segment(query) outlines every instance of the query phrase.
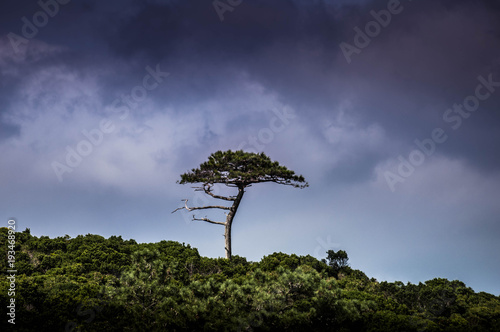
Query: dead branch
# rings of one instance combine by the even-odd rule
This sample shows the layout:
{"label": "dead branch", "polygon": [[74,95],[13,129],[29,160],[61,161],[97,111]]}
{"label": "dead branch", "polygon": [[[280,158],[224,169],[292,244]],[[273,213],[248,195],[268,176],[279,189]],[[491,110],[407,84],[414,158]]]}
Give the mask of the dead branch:
{"label": "dead branch", "polygon": [[194,207],[188,207],[187,204],[188,199],[181,200],[184,201],[186,206],[178,208],[171,212],[172,213],[173,213],[179,210],[185,209],[188,211],[198,210],[205,209],[217,209],[230,210],[231,208],[231,207],[212,205],[213,206]]}
{"label": "dead branch", "polygon": [[203,221],[214,224],[222,225],[226,225],[226,223],[224,222],[213,221],[207,218],[208,217],[202,218],[195,218],[193,214],[193,220],[198,221]]}
{"label": "dead branch", "polygon": [[220,195],[217,195],[212,192],[212,185],[210,184],[206,184],[206,183],[201,187],[192,187],[197,191],[203,191],[207,194],[214,198],[229,201],[235,201],[236,197],[237,196],[230,196],[228,197]]}

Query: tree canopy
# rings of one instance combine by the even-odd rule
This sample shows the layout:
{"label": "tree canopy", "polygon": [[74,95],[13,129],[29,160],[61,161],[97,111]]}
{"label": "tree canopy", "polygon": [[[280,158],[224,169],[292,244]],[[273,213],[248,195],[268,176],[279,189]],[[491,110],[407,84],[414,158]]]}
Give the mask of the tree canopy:
{"label": "tree canopy", "polygon": [[181,175],[180,184],[193,183],[202,183],[209,185],[220,183],[232,186],[238,186],[246,187],[254,183],[273,182],[280,184],[289,185],[299,188],[303,188],[309,186],[302,175],[296,175],[294,171],[288,169],[284,166],[280,165],[278,161],[272,161],[268,156],[263,153],[258,154],[239,150],[234,152],[229,150],[224,152],[218,151],[210,155],[207,161],[201,164],[199,168],[190,171]]}
{"label": "tree canopy", "polygon": [[[225,226],[225,242],[226,258],[230,259],[232,254],[231,243],[231,228],[233,220],[246,188],[256,183],[273,182],[279,184],[288,185],[298,188],[306,188],[308,184],[302,175],[296,175],[294,171],[288,169],[277,162],[271,160],[268,156],[263,153],[258,154],[247,152],[241,150],[235,151],[228,150],[224,152],[218,151],[210,155],[207,161],[201,164],[199,168],[195,169],[181,175],[181,180],[177,182],[181,184],[194,183],[202,183],[202,187],[196,187],[196,190],[202,191],[214,198],[233,202],[232,206],[216,205],[211,205],[199,207],[188,207],[186,198],[184,207],[178,208],[172,212],[182,209],[189,211],[205,209],[220,209],[229,211],[226,215],[226,222],[212,220],[207,217],[201,218],[196,218],[193,214],[193,220],[202,221]],[[234,196],[226,196],[218,195],[213,192],[213,188],[214,184],[223,184],[229,187],[234,187],[238,188],[238,193]]]}

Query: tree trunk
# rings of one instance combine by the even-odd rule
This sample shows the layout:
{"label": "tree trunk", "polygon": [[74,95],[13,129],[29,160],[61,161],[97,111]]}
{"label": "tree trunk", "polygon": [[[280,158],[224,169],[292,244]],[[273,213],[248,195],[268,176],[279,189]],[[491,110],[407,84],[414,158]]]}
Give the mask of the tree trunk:
{"label": "tree trunk", "polygon": [[243,196],[245,187],[239,185],[238,190],[238,194],[226,218],[225,229],[225,241],[226,259],[231,259],[232,254],[231,243],[231,228],[234,217],[239,206],[241,200]]}

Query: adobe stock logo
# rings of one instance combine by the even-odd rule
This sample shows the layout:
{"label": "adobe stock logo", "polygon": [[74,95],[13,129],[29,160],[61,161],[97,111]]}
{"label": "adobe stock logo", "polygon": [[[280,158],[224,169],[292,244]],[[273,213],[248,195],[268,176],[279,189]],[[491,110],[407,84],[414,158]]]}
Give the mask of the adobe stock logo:
{"label": "adobe stock logo", "polygon": [[280,110],[275,108],[270,110],[275,116],[271,118],[269,122],[268,127],[261,128],[258,132],[256,136],[248,135],[248,140],[242,141],[238,146],[237,150],[248,149],[246,148],[249,144],[254,148],[252,152],[262,151],[266,145],[271,143],[275,139],[275,134],[284,131],[290,123],[290,120],[296,119],[296,116],[291,108],[285,107]]}
{"label": "adobe stock logo", "polygon": [[330,235],[326,236],[326,240],[321,237],[317,237],[316,240],[319,245],[317,246],[316,247],[313,253],[313,256],[317,258],[323,256],[327,251],[332,249],[339,248],[341,244],[334,242],[333,243]]}
{"label": "adobe stock logo", "polygon": [[[50,164],[59,181],[62,182],[64,173],[72,173],[83,161],[87,157],[103,142],[106,135],[114,132],[116,128],[114,121],[105,117],[99,122],[99,126],[88,131],[83,129],[81,132],[85,138],[79,141],[75,147],[66,146],[66,151],[65,164],[55,160]],[[139,103],[144,101],[148,96],[148,92],[157,88],[171,73],[161,71],[160,64],[156,64],[156,70],[149,66],[145,67],[146,74],[143,76],[142,83],[131,88],[129,95],[123,95],[113,101],[111,111],[114,113],[119,114],[118,118],[123,121],[128,118],[130,111],[137,107]]]}
{"label": "adobe stock logo", "polygon": [[233,12],[235,8],[241,4],[243,0],[224,0],[226,1],[218,0],[213,0],[212,4],[221,22],[224,21],[224,14],[226,11],[231,12]]}
{"label": "adobe stock logo", "polygon": [[389,0],[387,4],[387,10],[383,9],[377,12],[371,9],[370,13],[375,20],[370,21],[365,24],[364,31],[357,26],[353,29],[356,33],[353,39],[353,45],[345,42],[340,43],[339,46],[348,64],[352,62],[351,58],[354,54],[358,54],[371,43],[372,39],[380,35],[382,28],[387,28],[391,22],[393,15],[397,15],[401,13],[404,8],[399,0]]}
{"label": "adobe stock logo", "polygon": [[[396,189],[396,184],[403,183],[415,172],[416,168],[424,164],[425,161],[436,152],[438,145],[447,142],[448,136],[445,129],[437,127],[432,130],[429,138],[424,138],[423,140],[415,139],[414,142],[417,148],[413,150],[409,153],[408,158],[404,158],[401,154],[398,158],[399,162],[396,173],[389,171],[384,171],[384,176],[389,189],[394,193]],[[490,73],[486,79],[483,75],[476,78],[479,82],[476,86],[473,93],[465,97],[460,105],[456,103],[452,107],[445,110],[442,117],[444,122],[450,126],[452,130],[456,131],[462,126],[463,120],[471,117],[473,113],[479,109],[481,103],[490,98],[497,88],[500,88],[500,81],[494,81],[493,74]]]}
{"label": "adobe stock logo", "polygon": [[67,5],[71,0],[46,0],[45,2],[41,0],[36,3],[43,9],[34,13],[31,20],[24,16],[21,19],[23,24],[21,30],[22,37],[16,33],[10,32],[7,36],[15,53],[19,53],[19,46],[23,44],[28,44],[30,39],[35,38],[39,31],[39,28],[45,27],[49,21],[49,17],[53,18],[59,13],[60,5]]}

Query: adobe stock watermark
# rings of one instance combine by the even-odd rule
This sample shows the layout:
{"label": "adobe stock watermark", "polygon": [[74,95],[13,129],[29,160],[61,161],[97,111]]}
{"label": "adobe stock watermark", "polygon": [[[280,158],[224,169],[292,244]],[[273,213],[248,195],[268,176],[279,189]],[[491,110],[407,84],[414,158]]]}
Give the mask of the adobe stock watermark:
{"label": "adobe stock watermark", "polygon": [[26,15],[21,18],[22,23],[21,32],[22,36],[12,32],[10,32],[7,36],[15,53],[19,53],[20,51],[19,47],[24,44],[28,44],[30,40],[36,37],[40,29],[46,26],[51,18],[53,18],[59,13],[60,5],[67,5],[72,0],[39,0],[37,3],[41,9],[33,14],[30,20]]}
{"label": "adobe stock watermark", "polygon": [[321,237],[317,237],[316,240],[318,244],[315,249],[313,253],[314,258],[315,257],[319,257],[320,253],[320,249],[321,250],[323,251],[323,255],[325,255],[327,251],[335,248],[339,248],[341,244],[333,242],[330,235],[328,235],[325,240]]}
{"label": "adobe stock watermark", "polygon": [[[422,165],[426,159],[434,154],[438,145],[447,141],[448,137],[445,130],[439,127],[433,129],[429,138],[425,138],[422,140],[415,139],[414,142],[417,148],[411,151],[407,158],[401,155],[398,157],[399,163],[396,174],[390,171],[385,171],[384,176],[387,184],[393,193],[396,189],[396,184],[405,182],[407,178],[411,176],[417,167]],[[500,85],[500,81],[493,81],[493,74],[490,73],[487,78],[480,76],[476,77],[479,82],[475,89],[474,93],[464,98],[462,104],[455,104],[444,112],[442,117],[445,123],[449,125],[452,130],[457,130],[462,126],[463,120],[469,118],[479,107],[481,102],[487,101]]]}
{"label": "adobe stock watermark", "polygon": [[[296,116],[292,109],[285,106],[281,110],[274,108],[270,110],[274,115],[269,121],[268,126],[260,129],[256,136],[249,135],[247,140],[240,142],[236,150],[244,150],[256,153],[263,150],[265,146],[273,141],[276,133],[283,132],[286,128]],[[201,190],[195,190],[195,192],[191,199],[184,199],[182,200],[187,207],[189,200],[189,205],[196,206],[203,206],[210,205],[210,198]],[[186,209],[182,210],[181,214],[186,224],[190,224],[194,220],[194,215]],[[212,194],[216,195],[220,195],[221,190],[221,186],[213,186]]]}
{"label": "adobe stock watermark", "polygon": [[256,136],[249,135],[247,140],[241,142],[238,146],[237,150],[249,150],[247,147],[249,146],[253,148],[251,152],[255,152],[256,153],[263,150],[266,145],[271,143],[274,140],[276,132],[277,133],[283,132],[292,120],[296,118],[294,111],[290,108],[285,106],[281,110],[276,108],[271,109],[271,111],[274,115],[270,120],[267,127],[261,128],[258,132]]}
{"label": "adobe stock watermark", "polygon": [[233,12],[235,8],[236,7],[240,5],[243,1],[244,0],[213,0],[212,4],[221,22],[224,21],[224,13],[228,11]]}
{"label": "adobe stock watermark", "polygon": [[[97,314],[101,313],[106,305],[112,302],[105,297],[104,288],[95,298],[99,304],[91,306],[88,304],[94,300],[92,299],[87,299],[83,304],[79,304],[76,310],[77,315],[81,317],[84,316],[89,316],[83,321],[88,324],[92,323],[95,319]],[[81,329],[76,321],[68,321],[65,326],[65,332],[77,331],[81,331]]]}
{"label": "adobe stock watermark", "polygon": [[16,278],[17,274],[16,265],[16,253],[15,249],[16,243],[16,219],[9,219],[8,223],[7,250],[7,269],[6,271],[8,283],[9,288],[7,290],[7,294],[9,298],[7,309],[8,323],[15,325],[16,313]]}
{"label": "adobe stock watermark", "polygon": [[[383,9],[377,12],[373,10],[370,11],[370,15],[375,19],[366,23],[363,30],[357,26],[353,28],[356,33],[353,39],[353,45],[346,42],[341,42],[339,46],[348,64],[352,62],[351,58],[354,54],[358,54],[371,43],[372,39],[380,35],[382,28],[387,28],[391,22],[393,16],[401,13],[404,9],[400,0],[389,0],[387,4],[387,9]],[[406,0],[411,2],[413,0]]]}
{"label": "adobe stock watermark", "polygon": [[[64,162],[52,161],[51,166],[60,182],[63,182],[63,175],[67,173],[72,173],[83,161],[87,157],[93,152],[95,148],[102,144],[105,135],[113,133],[116,127],[112,120],[105,118],[100,121],[98,126],[88,131],[83,129],[81,133],[85,137],[74,146],[66,146],[66,154]],[[142,84],[137,85],[132,88],[129,95],[123,95],[112,102],[112,112],[119,113],[119,119],[123,121],[129,116],[130,111],[136,108],[138,104],[146,99],[149,91],[156,89],[163,80],[171,74],[161,71],[160,64],[157,64],[155,70],[148,65],[145,69],[146,73],[142,80]]]}

